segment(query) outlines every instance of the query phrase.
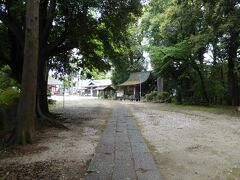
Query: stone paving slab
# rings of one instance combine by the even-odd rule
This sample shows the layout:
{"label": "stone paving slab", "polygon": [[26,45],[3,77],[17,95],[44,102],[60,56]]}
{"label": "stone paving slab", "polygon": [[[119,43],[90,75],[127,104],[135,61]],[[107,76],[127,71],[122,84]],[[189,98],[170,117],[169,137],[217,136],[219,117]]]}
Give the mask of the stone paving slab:
{"label": "stone paving slab", "polygon": [[120,104],[115,104],[113,108],[113,112],[112,117],[107,123],[106,127],[104,131],[101,139],[96,149],[96,153],[89,166],[85,179],[88,180],[163,180],[159,172],[151,154],[148,149],[134,121],[132,116],[124,105]]}
{"label": "stone paving slab", "polygon": [[132,160],[133,159],[120,159],[122,160],[117,160],[117,162],[116,162],[113,174],[113,178],[111,179],[136,179],[135,169],[134,168],[134,164]]}
{"label": "stone paving slab", "polygon": [[132,152],[133,154],[141,152],[139,153],[148,153],[149,151],[145,143],[141,142],[133,142],[131,143],[132,147]]}
{"label": "stone paving slab", "polygon": [[103,153],[96,153],[94,157],[90,164],[89,168],[88,169],[88,174],[85,179],[88,180],[93,180],[97,179],[102,180],[111,180],[112,175],[114,166],[114,161],[113,154]]}
{"label": "stone paving slab", "polygon": [[113,144],[105,143],[101,143],[97,146],[96,151],[96,152],[101,153],[103,153],[107,154],[112,153],[112,155],[115,151],[114,146],[111,145]]}
{"label": "stone paving slab", "polygon": [[157,170],[157,168],[153,159],[152,154],[151,156],[150,152],[142,152],[144,153],[140,152],[142,153],[134,153],[133,156],[135,163],[135,169],[136,171],[141,170],[147,171],[150,170]]}
{"label": "stone paving slab", "polygon": [[143,172],[139,171],[136,172],[138,177],[138,180],[159,180],[159,172],[156,170],[149,170],[151,171],[147,171]]}

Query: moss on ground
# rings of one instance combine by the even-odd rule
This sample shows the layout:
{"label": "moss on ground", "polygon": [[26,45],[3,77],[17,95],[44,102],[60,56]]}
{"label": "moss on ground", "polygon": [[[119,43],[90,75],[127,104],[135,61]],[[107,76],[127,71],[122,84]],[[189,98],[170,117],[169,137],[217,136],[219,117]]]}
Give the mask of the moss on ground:
{"label": "moss on ground", "polygon": [[228,106],[209,106],[191,105],[179,105],[171,103],[172,104],[159,104],[159,105],[161,108],[161,110],[175,111],[178,112],[183,110],[187,111],[190,110],[199,111],[203,111],[216,114],[225,114],[227,115],[240,117],[240,111],[236,108],[238,107]]}

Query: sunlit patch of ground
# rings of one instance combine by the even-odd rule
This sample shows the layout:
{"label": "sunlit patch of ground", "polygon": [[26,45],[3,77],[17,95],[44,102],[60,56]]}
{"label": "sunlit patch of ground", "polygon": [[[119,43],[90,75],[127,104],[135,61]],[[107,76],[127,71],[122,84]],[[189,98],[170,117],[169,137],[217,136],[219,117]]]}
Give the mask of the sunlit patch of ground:
{"label": "sunlit patch of ground", "polygon": [[222,113],[214,113],[208,112],[203,109],[190,108],[178,106],[148,103],[124,102],[122,103],[127,104],[136,118],[143,135],[146,139],[155,157],[161,173],[166,180],[203,180],[240,179],[240,117],[235,114],[233,116]]}
{"label": "sunlit patch of ground", "polygon": [[0,179],[7,179],[11,180],[18,179],[81,179],[83,178],[89,163],[95,151],[95,148],[100,138],[101,133],[106,121],[111,115],[111,106],[109,102],[83,98],[70,97],[65,99],[65,106],[63,111],[61,99],[58,100],[54,111],[57,113],[63,113],[63,115],[66,119],[62,122],[71,130],[62,130],[54,128],[49,128],[42,130],[42,132],[38,133],[38,140],[35,144],[24,147],[17,147],[0,152]]}

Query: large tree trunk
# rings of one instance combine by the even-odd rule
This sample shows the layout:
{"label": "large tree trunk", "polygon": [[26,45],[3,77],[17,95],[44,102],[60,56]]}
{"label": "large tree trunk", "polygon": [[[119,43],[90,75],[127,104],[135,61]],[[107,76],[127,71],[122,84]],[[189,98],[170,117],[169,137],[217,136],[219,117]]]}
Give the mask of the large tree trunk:
{"label": "large tree trunk", "polygon": [[13,77],[18,83],[21,83],[22,74],[23,58],[23,48],[17,43],[16,42],[16,38],[9,30],[8,34],[10,41],[10,57],[11,61],[9,61],[9,65],[12,71]]}
{"label": "large tree trunk", "polygon": [[24,58],[24,62],[23,67],[21,95],[18,108],[17,117],[17,122],[16,127],[14,133],[13,140],[15,144],[20,144],[24,145],[24,144],[32,142],[35,128],[36,108],[36,102],[37,80],[38,55],[39,43],[39,0],[27,0],[26,19],[25,37]]}
{"label": "large tree trunk", "polygon": [[[23,56],[24,46],[24,41],[23,43],[24,37],[24,29],[19,28],[19,26],[18,22],[16,22],[14,18],[15,16],[14,12],[12,12],[12,6],[17,2],[11,1],[13,0],[10,0],[6,1],[6,8],[8,13],[5,16],[7,17],[8,21],[5,22],[3,19],[3,23],[8,29],[8,34],[9,42],[10,48],[9,46],[10,52],[10,61],[8,61],[8,65],[11,67],[13,78],[19,83],[21,83],[22,73],[23,62],[24,54]],[[10,22],[7,22],[11,20],[11,24]],[[21,40],[22,38],[22,42]]]}
{"label": "large tree trunk", "polygon": [[38,82],[38,102],[42,112],[46,115],[48,115],[50,113],[49,110],[48,106],[47,93],[47,82],[46,80],[42,80]]}
{"label": "large tree trunk", "polygon": [[230,105],[237,106],[239,105],[239,90],[238,81],[237,66],[236,68],[237,60],[237,55],[238,45],[237,41],[238,33],[234,32],[231,32],[228,48],[228,102]]}
{"label": "large tree trunk", "polygon": [[[227,50],[228,62],[228,101],[229,105],[239,106],[239,88],[238,81],[237,62],[237,52],[239,45],[239,30],[235,27],[230,25],[228,30],[230,38],[228,40]],[[237,15],[236,4],[236,2],[234,1],[226,1],[226,6],[224,10],[224,12],[226,15],[227,16],[232,17]],[[238,21],[233,22],[236,23],[238,23]]]}
{"label": "large tree trunk", "polygon": [[192,61],[193,67],[196,71],[198,74],[200,80],[202,92],[203,96],[206,101],[207,104],[209,104],[209,99],[207,90],[206,85],[205,79],[204,77],[203,62],[204,58],[205,48],[201,48],[198,53],[198,59],[200,63],[199,66],[194,60]]}
{"label": "large tree trunk", "polygon": [[37,88],[38,86],[37,95],[36,110],[38,117],[39,123],[42,125],[48,125],[60,128],[67,129],[69,129],[57,121],[56,122],[56,117],[52,114],[49,112],[47,94],[47,88],[48,74],[47,59],[45,55],[44,57],[44,52],[41,52],[40,50],[39,62],[38,66],[39,65],[38,77],[38,81]]}
{"label": "large tree trunk", "polygon": [[[38,122],[45,124],[49,124],[57,127],[64,128],[64,126],[54,121],[55,116],[50,113],[48,108],[47,93],[47,79],[46,77],[48,73],[46,67],[48,59],[51,55],[52,51],[48,50],[50,45],[47,42],[51,30],[56,4],[56,0],[42,0],[39,6],[38,13],[39,11],[39,42],[35,40],[34,44],[39,43],[39,52],[38,69],[39,67],[38,76],[37,91],[36,98],[37,100],[35,106],[32,106],[33,108],[35,107],[35,116],[37,115]],[[4,21],[3,23],[8,27],[9,31],[9,39],[12,45],[11,48],[11,60],[9,64],[17,81],[21,84],[22,78],[23,73],[22,72],[24,55],[24,37],[23,33],[25,28],[22,30],[22,24],[20,25],[14,22],[12,23],[16,26],[10,26],[10,24]],[[14,14],[10,11],[15,2],[15,1],[6,1],[8,10],[7,15],[9,19],[14,20]],[[17,135],[17,128],[15,128],[15,132],[12,139],[16,139]],[[60,43],[54,43],[57,48]],[[20,128],[20,125],[15,126]],[[19,31],[21,33],[15,33]],[[59,42],[58,38],[56,42]],[[31,75],[28,73],[29,77]]]}
{"label": "large tree trunk", "polygon": [[[40,38],[39,45],[40,51],[39,51],[38,82],[37,106],[37,113],[41,120],[42,119],[46,119],[46,117],[52,116],[49,111],[48,104],[47,95],[47,91],[48,71],[48,60],[50,55],[49,54],[47,50],[47,42],[51,27],[52,27],[53,15],[56,5],[56,0],[52,0],[50,1],[42,1],[40,7],[40,15],[39,24],[40,22],[39,30],[39,34]],[[49,6],[49,11],[48,8],[48,4]]]}
{"label": "large tree trunk", "polygon": [[44,56],[44,52],[40,51],[38,73],[38,102],[39,108],[41,108],[42,113],[43,113],[47,116],[49,113],[47,97],[47,86],[48,76],[47,57]]}

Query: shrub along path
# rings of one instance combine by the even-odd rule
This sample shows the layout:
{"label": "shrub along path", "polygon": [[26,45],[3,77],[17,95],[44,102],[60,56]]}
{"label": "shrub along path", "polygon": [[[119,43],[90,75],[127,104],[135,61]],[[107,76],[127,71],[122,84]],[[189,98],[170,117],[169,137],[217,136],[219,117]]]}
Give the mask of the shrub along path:
{"label": "shrub along path", "polygon": [[133,120],[133,118],[126,107],[122,104],[113,104],[113,112],[112,117],[107,124],[101,140],[96,149],[96,153],[90,164],[88,169],[88,173],[85,178],[87,180],[112,180],[125,179],[148,180],[161,180],[162,178],[160,175],[152,156],[149,151],[137,127]]}

